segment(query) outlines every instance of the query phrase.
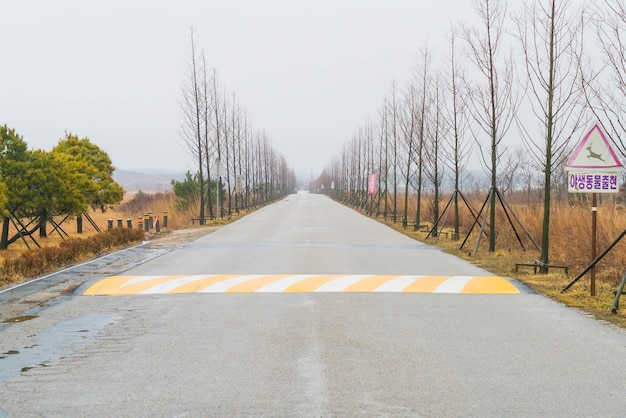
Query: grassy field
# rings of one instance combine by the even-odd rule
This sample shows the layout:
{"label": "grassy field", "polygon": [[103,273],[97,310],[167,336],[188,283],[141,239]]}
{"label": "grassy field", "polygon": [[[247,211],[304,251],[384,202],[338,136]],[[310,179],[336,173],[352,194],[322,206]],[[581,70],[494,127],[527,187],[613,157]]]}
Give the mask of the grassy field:
{"label": "grassy field", "polygon": [[[442,235],[436,240],[425,232],[415,230],[410,226],[405,230],[400,223],[393,223],[390,217],[378,216],[378,220],[415,239],[440,246],[446,251],[465,259],[495,274],[518,279],[538,292],[601,319],[626,328],[626,299],[622,300],[624,308],[614,315],[610,311],[616,290],[626,270],[626,238],[615,247],[596,269],[596,296],[590,296],[590,282],[588,274],[563,294],[560,290],[591,262],[591,208],[587,203],[555,205],[552,210],[552,230],[550,240],[550,264],[560,264],[569,266],[569,276],[561,270],[554,269],[548,274],[533,274],[533,267],[521,267],[519,272],[515,272],[515,263],[528,262],[539,259],[540,255],[523,231],[519,231],[525,251],[521,246],[500,207],[496,224],[497,235],[496,252],[487,251],[487,239],[481,239],[480,247],[476,247],[479,229],[475,227],[462,249],[461,244],[469,231],[474,219],[466,208],[461,209],[460,240],[452,240],[452,214],[449,215],[443,230],[448,236]],[[137,220],[147,213],[159,216],[162,224],[166,212],[168,217],[168,230],[201,227],[192,224],[191,219],[197,216],[197,209],[179,210],[171,193],[161,193],[134,199],[130,196],[121,205],[106,212],[94,211],[89,214],[100,228],[106,229],[110,218],[115,226],[120,218],[125,227],[129,218],[137,229]],[[623,206],[610,201],[600,205],[598,212],[598,253],[610,244],[626,227],[626,213]],[[516,215],[534,240],[540,244],[541,233],[542,209],[539,205],[511,205]],[[69,219],[60,226],[72,237],[88,237],[96,233],[95,229],[85,220],[83,234],[76,234],[76,219]],[[27,249],[23,242],[17,242],[0,254],[0,259],[18,256]],[[62,239],[58,233],[49,231],[49,237],[45,239],[33,236],[43,246],[56,246]],[[211,225],[221,224],[232,221],[246,214],[242,212],[227,221],[213,221]],[[423,219],[432,218],[432,210],[424,208]],[[480,208],[481,201],[477,199],[473,204]],[[410,213],[414,213],[414,201],[410,207]]]}
{"label": "grassy field", "polygon": [[[622,306],[616,315],[611,313],[614,295],[626,271],[626,237],[596,266],[596,296],[591,296],[589,273],[584,276],[566,292],[561,292],[591,261],[591,207],[587,203],[554,205],[551,212],[550,263],[569,267],[569,275],[560,269],[551,269],[549,274],[534,274],[533,267],[519,267],[519,273],[515,271],[515,263],[530,263],[540,258],[540,254],[518,226],[518,231],[522,239],[523,249],[503,212],[499,208],[496,225],[497,235],[495,252],[488,252],[488,239],[483,238],[476,252],[476,247],[479,228],[475,228],[463,247],[461,246],[474,219],[464,207],[462,217],[459,240],[452,240],[451,214],[442,231],[448,232],[448,237],[442,235],[437,239],[428,236],[427,232],[413,231],[413,226],[403,230],[402,225],[379,217],[380,221],[420,241],[440,246],[446,251],[469,261],[495,274],[520,280],[536,291],[597,318],[626,328],[626,298],[622,298]],[[626,229],[626,214],[622,205],[615,204],[612,200],[599,205],[597,215],[597,253],[601,252]],[[530,235],[537,243],[541,245],[542,207],[538,205],[511,205],[513,210]],[[481,202],[474,202],[478,208]],[[433,213],[427,211],[426,216]],[[431,228],[433,223],[427,223]]]}

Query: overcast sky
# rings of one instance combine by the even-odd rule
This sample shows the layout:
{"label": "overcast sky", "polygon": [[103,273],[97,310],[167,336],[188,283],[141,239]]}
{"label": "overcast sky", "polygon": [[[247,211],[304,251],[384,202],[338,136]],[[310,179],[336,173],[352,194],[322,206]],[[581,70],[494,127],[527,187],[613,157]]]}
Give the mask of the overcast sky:
{"label": "overcast sky", "polygon": [[375,118],[394,79],[402,90],[418,59],[419,51],[428,40],[437,55],[444,55],[445,35],[454,21],[475,19],[470,0],[441,0],[428,2],[413,0],[318,0],[312,1],[274,0],[252,1],[201,0],[157,1],[149,0],[96,2],[60,0],[3,1],[0,28],[0,122],[16,129],[31,147],[50,150],[67,131],[89,139],[110,154],[114,165],[120,169],[173,173],[196,169],[181,140],[180,93],[188,54],[190,29],[193,25],[209,66],[217,69],[222,86],[245,106],[255,129],[264,131],[298,174],[319,173],[368,118]]}

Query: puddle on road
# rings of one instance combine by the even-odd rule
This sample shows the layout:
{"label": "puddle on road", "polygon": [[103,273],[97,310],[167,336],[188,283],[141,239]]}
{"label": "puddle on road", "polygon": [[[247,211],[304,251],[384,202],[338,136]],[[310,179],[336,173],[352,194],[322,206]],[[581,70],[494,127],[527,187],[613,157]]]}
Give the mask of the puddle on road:
{"label": "puddle on road", "polygon": [[49,367],[50,363],[62,357],[70,355],[74,352],[77,345],[86,344],[94,340],[102,329],[119,319],[120,315],[91,313],[79,317],[57,323],[33,338],[34,344],[23,348],[19,350],[15,349],[0,354],[0,381],[15,377],[22,373],[38,367]]}
{"label": "puddle on road", "polygon": [[7,318],[2,321],[4,323],[15,323],[28,321],[30,320],[38,317],[38,315],[23,315],[21,316],[14,317],[10,318]]}

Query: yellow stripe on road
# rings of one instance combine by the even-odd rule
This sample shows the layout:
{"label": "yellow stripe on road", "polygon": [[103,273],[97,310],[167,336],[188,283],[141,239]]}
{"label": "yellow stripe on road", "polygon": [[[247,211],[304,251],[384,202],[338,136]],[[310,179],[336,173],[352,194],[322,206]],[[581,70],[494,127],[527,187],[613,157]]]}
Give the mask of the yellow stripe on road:
{"label": "yellow stripe on road", "polygon": [[342,275],[318,275],[310,277],[301,280],[289,286],[284,292],[294,292],[303,293],[314,292],[318,288],[333,280],[343,277]]}
{"label": "yellow stripe on road", "polygon": [[493,290],[493,293],[506,294],[515,294],[519,293],[518,289],[513,286],[508,280],[503,280],[499,277],[495,276],[474,276],[465,286],[461,292],[462,293],[481,293],[481,290],[487,288]]}
{"label": "yellow stripe on road", "polygon": [[448,280],[452,278],[452,276],[425,276],[415,281],[404,289],[405,292],[428,293],[432,293],[440,286]]}
{"label": "yellow stripe on road", "polygon": [[382,285],[388,282],[392,279],[399,277],[395,275],[376,275],[363,279],[356,283],[351,285],[344,290],[346,292],[372,292],[379,288]]}
{"label": "yellow stripe on road", "polygon": [[288,275],[264,275],[243,282],[234,286],[230,288],[225,292],[230,293],[251,293],[255,292],[259,289],[266,285],[274,282],[283,278],[291,277]]}
{"label": "yellow stripe on road", "polygon": [[438,276],[366,275],[300,275],[279,274],[275,275],[203,275],[151,276],[113,276],[100,280],[86,290],[85,295],[173,294],[188,293],[244,293],[267,292],[393,292],[416,293],[453,293],[476,294],[520,294],[519,290],[507,279],[499,276]]}

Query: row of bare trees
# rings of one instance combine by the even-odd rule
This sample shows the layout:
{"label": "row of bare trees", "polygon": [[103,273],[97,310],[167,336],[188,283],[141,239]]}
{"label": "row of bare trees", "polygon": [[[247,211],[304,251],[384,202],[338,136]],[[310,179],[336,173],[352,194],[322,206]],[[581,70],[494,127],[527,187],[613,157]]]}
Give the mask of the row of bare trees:
{"label": "row of bare trees", "polygon": [[[190,44],[187,73],[187,79],[183,82],[181,106],[183,121],[181,134],[189,152],[197,163],[197,172],[193,178],[200,184],[198,188],[200,204],[199,215],[200,223],[204,224],[205,218],[217,216],[251,206],[263,205],[293,191],[297,184],[295,173],[288,165],[284,157],[273,148],[271,140],[264,131],[253,130],[246,110],[238,101],[235,94],[228,95],[220,85],[217,70],[208,70],[204,53],[199,50],[193,27],[190,32]],[[210,185],[219,192],[212,192]],[[217,213],[213,213],[215,204]]]}
{"label": "row of bare trees", "polygon": [[[428,44],[422,47],[412,80],[401,91],[393,84],[375,120],[368,120],[344,146],[342,152],[331,161],[316,182],[328,189],[334,185],[335,193],[340,197],[402,220],[405,227],[410,216],[418,226],[422,221],[422,196],[427,192],[432,201],[434,223],[439,218],[440,191],[446,177],[453,186],[455,236],[459,236],[458,208],[464,179],[475,154],[488,175],[490,188],[488,197],[489,251],[494,251],[496,242],[496,205],[500,190],[512,188],[515,183],[527,183],[530,194],[531,180],[542,175],[543,220],[541,258],[545,266],[549,264],[550,208],[555,187],[563,185],[563,168],[565,161],[593,118],[599,121],[622,155],[626,155],[625,125],[626,105],[626,8],[622,0],[573,3],[567,0],[533,0],[510,9],[505,0],[474,0],[475,24],[452,25],[446,37],[448,48],[438,58],[441,65],[435,67],[432,49]],[[378,177],[378,194],[367,196],[368,177],[374,172]],[[411,191],[417,195],[416,213],[408,214],[408,200]],[[404,202],[398,202],[399,192],[404,198]]]}

